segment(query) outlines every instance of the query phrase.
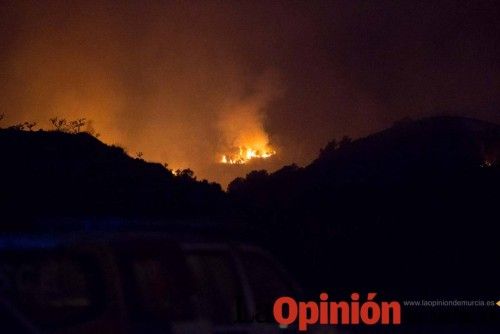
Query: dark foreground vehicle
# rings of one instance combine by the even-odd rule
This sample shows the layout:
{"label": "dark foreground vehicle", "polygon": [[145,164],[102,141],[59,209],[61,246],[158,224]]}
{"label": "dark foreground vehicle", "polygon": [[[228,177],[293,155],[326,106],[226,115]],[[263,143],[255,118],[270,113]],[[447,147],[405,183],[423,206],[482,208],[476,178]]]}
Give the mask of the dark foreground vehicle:
{"label": "dark foreground vehicle", "polygon": [[286,295],[297,296],[298,290],[287,274],[267,253],[253,246],[220,242],[196,241],[159,233],[108,233],[99,235],[39,236],[4,236],[0,238],[0,285],[1,333],[179,333],[230,333],[234,334],[293,333],[293,328],[279,328],[272,316],[272,303],[277,297]]}

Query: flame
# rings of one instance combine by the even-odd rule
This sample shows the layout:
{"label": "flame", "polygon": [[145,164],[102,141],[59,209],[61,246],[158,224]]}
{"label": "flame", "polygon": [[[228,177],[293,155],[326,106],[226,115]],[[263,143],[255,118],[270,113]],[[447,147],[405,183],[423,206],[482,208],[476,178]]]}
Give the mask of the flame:
{"label": "flame", "polygon": [[226,154],[222,155],[220,162],[224,164],[244,164],[248,162],[252,159],[266,159],[276,154],[276,151],[269,147],[268,145],[263,148],[255,148],[244,146],[239,146],[234,153],[230,154]]}

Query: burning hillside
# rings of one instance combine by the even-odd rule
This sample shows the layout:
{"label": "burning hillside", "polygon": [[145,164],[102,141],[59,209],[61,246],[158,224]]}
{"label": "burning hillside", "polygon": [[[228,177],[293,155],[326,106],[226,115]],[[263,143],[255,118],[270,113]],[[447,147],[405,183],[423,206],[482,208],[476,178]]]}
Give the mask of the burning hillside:
{"label": "burning hillside", "polygon": [[275,151],[267,145],[263,147],[255,146],[251,147],[243,146],[244,147],[239,147],[237,151],[230,154],[226,154],[222,155],[220,162],[226,164],[244,164],[248,162],[252,159],[266,159],[276,154],[276,151]]}

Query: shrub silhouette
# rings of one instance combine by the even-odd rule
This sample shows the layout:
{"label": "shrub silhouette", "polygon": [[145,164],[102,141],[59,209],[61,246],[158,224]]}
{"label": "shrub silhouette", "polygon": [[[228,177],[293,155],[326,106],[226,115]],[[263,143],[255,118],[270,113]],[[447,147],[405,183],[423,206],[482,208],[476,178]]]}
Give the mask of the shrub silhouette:
{"label": "shrub silhouette", "polygon": [[191,169],[187,168],[188,169],[177,169],[175,172],[175,174],[178,178],[188,180],[196,180],[196,178],[193,171]]}
{"label": "shrub silhouette", "polygon": [[101,134],[96,131],[94,127],[93,121],[91,120],[87,120],[84,133],[85,132],[91,135],[96,138],[99,138]]}

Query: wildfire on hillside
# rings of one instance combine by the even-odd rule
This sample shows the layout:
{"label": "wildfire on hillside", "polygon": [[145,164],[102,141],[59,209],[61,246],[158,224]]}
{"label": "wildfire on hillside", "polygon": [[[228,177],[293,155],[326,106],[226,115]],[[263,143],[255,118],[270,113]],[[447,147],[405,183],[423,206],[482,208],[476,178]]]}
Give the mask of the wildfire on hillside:
{"label": "wildfire on hillside", "polygon": [[269,147],[270,146],[265,145],[264,147],[249,147],[245,146],[239,147],[235,152],[227,154],[222,155],[220,162],[224,164],[244,164],[248,162],[253,159],[266,159],[271,157],[276,154],[276,151]]}

